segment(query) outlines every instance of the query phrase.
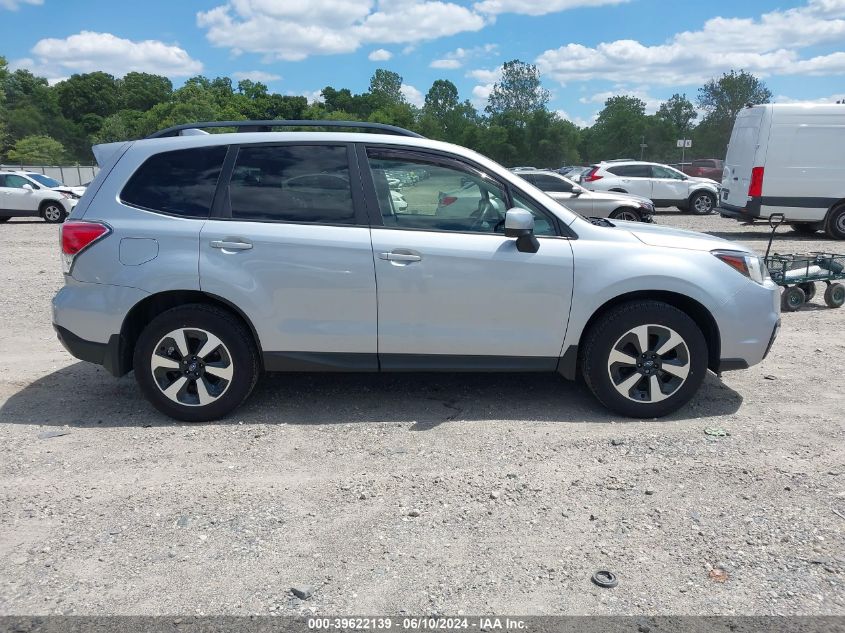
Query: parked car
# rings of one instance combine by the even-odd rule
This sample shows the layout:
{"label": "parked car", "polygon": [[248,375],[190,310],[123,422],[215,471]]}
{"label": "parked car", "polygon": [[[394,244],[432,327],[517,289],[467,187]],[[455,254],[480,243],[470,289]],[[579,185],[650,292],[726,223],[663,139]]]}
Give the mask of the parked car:
{"label": "parked car", "polygon": [[63,189],[63,184],[41,174],[18,171],[0,171],[0,223],[6,222],[13,217],[40,217],[49,223],[62,223],[76,205],[78,198],[75,194]]}
{"label": "parked car", "polygon": [[723,175],[724,161],[717,159],[696,159],[690,163],[686,163],[678,167],[678,169],[689,176],[709,179],[720,183]]}
{"label": "parked car", "polygon": [[566,207],[587,217],[602,217],[621,220],[651,222],[655,207],[649,199],[633,195],[613,192],[593,192],[554,172],[536,170],[518,172],[520,176]]}
{"label": "parked car", "polygon": [[651,199],[656,207],[677,207],[683,211],[690,211],[700,214],[710,213],[716,208],[719,198],[719,183],[708,179],[691,177],[667,165],[638,161],[613,161],[593,165],[589,172],[583,176],[581,182],[590,189],[626,193],[631,193]]}
{"label": "parked car", "polygon": [[[706,373],[745,368],[764,359],[778,331],[780,296],[760,257],[743,246],[711,236],[635,222],[584,219],[509,170],[468,149],[379,124],[314,121],[313,125],[374,128],[390,134],[339,132],[252,132],[197,135],[195,128],[222,127],[223,122],[175,126],[142,140],[93,147],[101,170],[61,231],[61,255],[66,283],[53,300],[53,322],[59,338],[74,357],[100,364],[117,377],[133,370],[141,391],[158,410],[183,421],[211,420],[228,414],[248,397],[262,371],[554,371],[572,380],[580,374],[600,402],[619,414],[650,418],[676,411],[696,393]],[[424,166],[429,178],[415,186],[408,214],[395,211],[386,174]],[[442,189],[460,189],[467,178],[477,202],[453,217],[436,214]],[[315,182],[286,197],[280,184],[315,174],[331,175],[323,192],[313,191]],[[231,174],[258,173],[248,182]],[[225,126],[255,126],[246,120]],[[276,122],[275,128],[302,123]]]}
{"label": "parked car", "polygon": [[845,104],[767,104],[744,108],[737,116],[729,144],[722,183],[721,214],[747,222],[781,213],[796,231],[807,233],[823,230],[833,239],[845,239],[845,164],[842,159],[842,149],[845,145]]}

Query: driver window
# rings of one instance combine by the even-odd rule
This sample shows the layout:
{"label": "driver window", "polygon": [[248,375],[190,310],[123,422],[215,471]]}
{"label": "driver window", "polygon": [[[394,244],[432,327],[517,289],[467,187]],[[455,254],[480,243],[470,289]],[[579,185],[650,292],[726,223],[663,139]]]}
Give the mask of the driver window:
{"label": "driver window", "polygon": [[657,166],[653,166],[652,169],[653,169],[654,177],[659,178],[682,180],[682,175],[672,170],[663,167]]}
{"label": "driver window", "polygon": [[369,148],[368,155],[380,209],[386,227],[430,230],[491,233],[500,232],[507,207],[505,195],[501,185],[469,167],[465,167],[451,161],[438,162],[437,158],[374,148]]}

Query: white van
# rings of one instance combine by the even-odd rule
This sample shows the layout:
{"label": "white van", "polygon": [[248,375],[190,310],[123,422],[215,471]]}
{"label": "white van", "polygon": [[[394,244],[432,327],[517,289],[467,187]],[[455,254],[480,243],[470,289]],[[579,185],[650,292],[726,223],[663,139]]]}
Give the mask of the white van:
{"label": "white van", "polygon": [[720,209],[721,215],[747,221],[782,213],[795,230],[808,233],[823,229],[833,238],[845,239],[845,161],[842,156],[845,145],[845,104],[766,104],[746,107],[738,114],[730,140],[723,175]]}

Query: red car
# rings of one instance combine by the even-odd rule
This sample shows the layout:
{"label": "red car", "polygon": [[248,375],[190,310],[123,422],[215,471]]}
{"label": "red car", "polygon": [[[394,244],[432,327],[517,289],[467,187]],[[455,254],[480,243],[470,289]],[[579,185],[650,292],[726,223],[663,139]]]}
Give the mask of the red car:
{"label": "red car", "polygon": [[724,161],[717,159],[697,159],[688,164],[685,164],[680,168],[682,172],[690,176],[708,178],[721,183],[723,173]]}

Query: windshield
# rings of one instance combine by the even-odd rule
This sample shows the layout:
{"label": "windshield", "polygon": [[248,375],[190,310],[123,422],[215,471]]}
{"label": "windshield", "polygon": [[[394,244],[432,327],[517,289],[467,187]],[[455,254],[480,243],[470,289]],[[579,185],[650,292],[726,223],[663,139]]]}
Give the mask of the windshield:
{"label": "windshield", "polygon": [[28,173],[27,176],[42,185],[49,188],[55,187],[62,186],[62,183],[52,178],[42,174],[32,173]]}

